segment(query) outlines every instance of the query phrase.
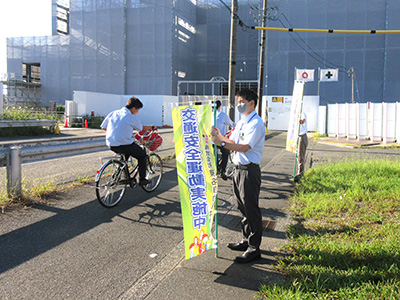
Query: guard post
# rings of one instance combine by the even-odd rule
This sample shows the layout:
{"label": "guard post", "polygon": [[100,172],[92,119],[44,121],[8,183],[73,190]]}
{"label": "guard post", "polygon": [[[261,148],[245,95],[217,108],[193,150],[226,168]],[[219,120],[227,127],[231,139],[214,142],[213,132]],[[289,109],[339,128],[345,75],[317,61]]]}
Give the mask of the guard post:
{"label": "guard post", "polygon": [[7,185],[7,192],[9,196],[21,196],[22,192],[21,183],[21,147],[19,146],[13,146],[11,147],[10,148],[10,161],[8,166],[7,167],[7,176],[8,180]]}

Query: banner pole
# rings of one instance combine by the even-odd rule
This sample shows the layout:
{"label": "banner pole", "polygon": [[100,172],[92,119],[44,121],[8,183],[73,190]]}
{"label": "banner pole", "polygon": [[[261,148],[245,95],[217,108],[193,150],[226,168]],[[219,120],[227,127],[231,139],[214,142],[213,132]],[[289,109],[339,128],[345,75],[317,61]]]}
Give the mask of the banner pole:
{"label": "banner pole", "polygon": [[[217,213],[217,209],[218,195],[218,191],[216,196],[214,212],[215,218],[215,239],[216,241],[215,246],[216,244],[215,253],[215,257],[218,257],[218,232]],[[218,170],[218,158],[217,147],[215,143],[214,145],[214,151],[215,157],[216,167]],[[217,126],[216,121],[216,103],[214,102],[213,112],[214,116],[214,124],[215,128]]]}
{"label": "banner pole", "polygon": [[[298,127],[297,141],[296,146],[296,151],[295,160],[293,176],[293,183],[295,180],[297,165],[297,161],[299,149],[299,141],[300,125]],[[301,118],[303,106],[303,96],[301,99],[300,112],[299,117],[297,121],[298,124],[300,119]]]}

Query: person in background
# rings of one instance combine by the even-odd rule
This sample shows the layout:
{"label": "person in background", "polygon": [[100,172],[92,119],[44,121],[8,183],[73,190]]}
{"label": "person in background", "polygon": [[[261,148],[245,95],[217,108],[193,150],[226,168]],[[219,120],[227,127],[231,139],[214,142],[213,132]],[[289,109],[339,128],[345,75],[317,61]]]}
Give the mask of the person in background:
{"label": "person in background", "polygon": [[157,128],[153,125],[143,125],[136,115],[138,114],[143,105],[139,99],[135,97],[131,97],[123,108],[114,111],[108,114],[100,126],[104,130],[106,131],[106,145],[114,152],[132,156],[138,160],[139,172],[139,185],[145,185],[150,183],[146,178],[146,156],[147,158],[146,150],[134,141],[133,130],[154,130]]}
{"label": "person in background", "polygon": [[297,161],[297,173],[294,179],[295,182],[298,182],[303,175],[304,171],[305,161],[306,152],[308,144],[308,140],[307,133],[308,130],[307,125],[307,116],[303,111],[302,113],[299,122],[300,123],[299,138],[298,152]]}
{"label": "person in background", "polygon": [[[216,126],[221,134],[221,135],[225,136],[226,134],[227,127],[228,125],[231,129],[232,128],[234,127],[234,123],[229,117],[226,113],[221,110],[221,102],[222,101],[218,100],[215,103],[217,112],[216,115]],[[223,180],[227,180],[227,177],[225,173],[229,155],[230,155],[230,151],[227,149],[223,147],[217,146],[220,150],[222,154],[221,163],[221,177]]]}
{"label": "person in background", "polygon": [[262,120],[255,110],[257,103],[257,94],[253,91],[249,89],[242,89],[237,94],[237,109],[243,116],[241,120],[236,124],[235,129],[229,138],[222,135],[217,127],[213,127],[212,132],[213,142],[217,145],[235,152],[233,156],[233,162],[236,166],[236,170],[233,177],[233,186],[234,196],[237,200],[238,208],[242,215],[242,240],[236,243],[230,243],[226,246],[232,250],[245,252],[241,255],[236,257],[234,262],[241,263],[246,263],[261,257],[260,247],[262,236],[262,217],[259,205],[259,197],[261,182],[261,173],[260,164],[263,154],[265,139],[265,127]]}

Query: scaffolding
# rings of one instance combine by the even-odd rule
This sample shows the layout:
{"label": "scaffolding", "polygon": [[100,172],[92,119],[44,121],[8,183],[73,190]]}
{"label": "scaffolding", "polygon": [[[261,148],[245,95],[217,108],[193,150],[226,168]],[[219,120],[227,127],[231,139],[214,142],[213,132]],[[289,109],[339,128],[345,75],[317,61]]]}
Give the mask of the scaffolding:
{"label": "scaffolding", "polygon": [[[179,105],[194,105],[192,104],[210,105],[218,100],[221,101],[223,111],[228,114],[231,106],[228,96],[229,81],[226,80],[222,77],[214,77],[208,81],[179,81],[177,91]],[[258,80],[238,80],[235,85],[235,93],[242,89],[247,88],[251,89],[257,93],[258,85]],[[236,109],[233,120],[239,120],[240,117]]]}
{"label": "scaffolding", "polygon": [[[222,77],[214,77],[207,81],[196,80],[194,81],[178,81],[178,87],[177,92],[178,96],[188,96],[186,95],[195,96],[206,96],[204,95],[213,96],[228,96],[228,81]],[[236,92],[241,89],[245,88],[254,89],[257,93],[258,84],[258,80],[240,80],[236,82]]]}
{"label": "scaffolding", "polygon": [[31,80],[22,76],[15,76],[13,73],[9,76],[4,76],[0,81],[3,85],[6,92],[3,96],[3,103],[4,107],[12,106],[16,105],[21,106],[35,107],[40,106],[41,98],[40,96],[41,92],[41,83],[35,80]]}

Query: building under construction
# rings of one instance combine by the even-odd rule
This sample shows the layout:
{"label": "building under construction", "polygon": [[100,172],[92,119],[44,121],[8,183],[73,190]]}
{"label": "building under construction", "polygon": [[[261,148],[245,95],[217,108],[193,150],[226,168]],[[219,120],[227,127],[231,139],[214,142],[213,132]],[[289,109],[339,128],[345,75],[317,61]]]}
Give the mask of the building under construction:
{"label": "building under construction", "polygon": [[[222,78],[218,94],[227,93],[227,84],[224,80],[228,79],[230,46],[231,1],[222,0],[52,0],[53,21],[52,36],[7,39],[8,76],[3,82],[7,90],[7,104],[22,102],[46,106],[53,100],[62,105],[65,100],[72,99],[74,91],[87,91],[128,95],[140,95],[213,94],[210,88],[196,89],[194,85],[179,84],[180,88],[186,87],[186,90],[178,90],[178,83],[198,81],[204,82],[216,78]],[[354,92],[356,102],[392,102],[398,100],[400,76],[398,69],[400,53],[400,34],[368,34],[273,32],[267,32],[264,95],[291,95],[295,76],[295,68],[306,69],[331,68],[339,70],[338,82],[319,83],[317,74],[314,81],[306,83],[305,95],[320,95],[322,102],[349,102]],[[400,2],[395,0],[378,1],[374,0],[333,1],[305,0],[269,0],[267,12],[267,26],[286,28],[375,29],[400,29]],[[238,27],[236,59],[236,77],[238,81],[257,82],[261,32],[250,28],[261,25],[263,12],[261,0],[239,0],[237,13]]]}

